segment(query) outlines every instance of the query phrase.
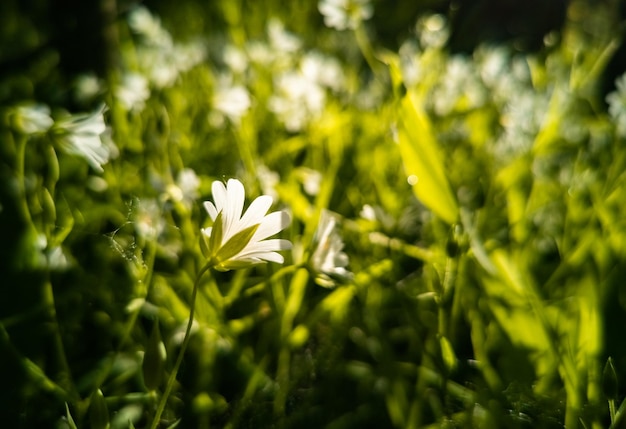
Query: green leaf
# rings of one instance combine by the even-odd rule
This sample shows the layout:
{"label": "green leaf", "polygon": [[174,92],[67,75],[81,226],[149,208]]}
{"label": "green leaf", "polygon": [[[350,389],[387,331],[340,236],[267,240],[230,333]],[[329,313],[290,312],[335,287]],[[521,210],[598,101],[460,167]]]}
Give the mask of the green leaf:
{"label": "green leaf", "polygon": [[226,261],[233,257],[243,250],[250,241],[252,237],[260,225],[261,224],[256,224],[244,229],[233,236],[220,248],[215,256],[218,261],[221,262]]}
{"label": "green leaf", "polygon": [[443,334],[440,338],[440,344],[442,359],[447,371],[450,372],[456,368],[457,364],[457,358],[451,343]]}
{"label": "green leaf", "polygon": [[180,423],[182,419],[179,419],[177,420],[169,426],[168,427],[167,429],[175,429]]}
{"label": "green leaf", "polygon": [[607,399],[613,400],[617,399],[618,395],[618,379],[613,362],[612,358],[609,357],[606,363],[603,371],[602,380],[602,389],[604,394]]}
{"label": "green leaf", "polygon": [[449,184],[444,167],[444,161],[434,134],[430,120],[420,105],[417,95],[409,92],[401,99],[398,110],[398,139],[400,151],[407,175],[414,176],[413,190],[416,196],[436,215],[451,225],[458,220],[458,206]]}
{"label": "green leaf", "polygon": [[66,417],[68,425],[70,429],[77,429],[77,427],[74,421],[70,412],[69,407],[67,403],[65,403],[66,411]]}
{"label": "green leaf", "polygon": [[223,230],[222,211],[220,211],[217,216],[214,222],[211,232],[209,243],[209,251],[212,256],[220,249],[223,234]]}
{"label": "green leaf", "polygon": [[148,390],[157,390],[161,383],[164,372],[166,357],[166,350],[161,338],[158,320],[155,321],[144,355],[142,367],[143,372],[144,384]]}
{"label": "green leaf", "polygon": [[102,392],[99,388],[92,396],[90,405],[89,410],[89,415],[91,426],[91,428],[98,429],[105,429],[109,427],[109,414],[107,406]]}

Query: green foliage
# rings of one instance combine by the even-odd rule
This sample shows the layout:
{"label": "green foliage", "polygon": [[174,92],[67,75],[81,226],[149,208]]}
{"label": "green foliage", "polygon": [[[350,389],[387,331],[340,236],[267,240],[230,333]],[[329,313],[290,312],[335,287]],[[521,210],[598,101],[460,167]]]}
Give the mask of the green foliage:
{"label": "green foliage", "polygon": [[[382,2],[352,2],[349,12],[332,9],[333,1],[253,4],[223,0],[206,5],[187,1],[159,17],[140,6],[129,7],[115,23],[117,64],[104,75],[55,72],[56,48],[37,44],[36,27],[26,22],[23,34],[8,27],[2,30],[33,51],[32,66],[0,75],[1,224],[5,245],[0,307],[0,376],[7,388],[1,398],[7,427],[172,427],[269,428],[438,427],[585,428],[618,427],[625,418],[626,347],[621,339],[626,310],[622,280],[626,274],[626,227],[621,210],[626,197],[626,82],[622,76],[605,97],[603,76],[622,41],[617,5],[570,1],[563,28],[546,35],[541,50],[522,53],[513,42],[477,45],[471,52],[455,53],[447,44],[455,22],[436,14],[420,15],[397,49],[384,48],[375,31]],[[201,203],[211,199],[212,181],[239,178],[248,196],[271,195],[274,210],[289,210],[293,223],[278,236],[293,243],[282,265],[229,261],[250,243],[261,224],[238,231],[224,244],[222,211],[210,223]],[[209,238],[200,230],[212,225]]]}

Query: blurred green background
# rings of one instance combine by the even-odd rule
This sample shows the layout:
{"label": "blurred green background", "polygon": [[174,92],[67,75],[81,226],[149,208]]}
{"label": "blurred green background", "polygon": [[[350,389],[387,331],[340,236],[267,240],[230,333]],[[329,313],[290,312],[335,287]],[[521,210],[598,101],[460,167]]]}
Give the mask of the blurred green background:
{"label": "blurred green background", "polygon": [[[346,0],[242,1],[4,0],[0,5],[0,229],[2,234],[0,304],[0,403],[4,427],[149,427],[180,344],[189,311],[189,295],[203,257],[197,240],[208,219],[200,203],[211,198],[211,181],[238,177],[246,186],[247,203],[260,194],[273,195],[275,207],[290,211],[293,225],[281,235],[294,243],[283,267],[269,264],[226,273],[213,272],[201,285],[194,330],[174,391],[159,427],[233,428],[474,427],[498,428],[625,427],[626,346],[621,336],[626,319],[626,232],[624,220],[626,151],[626,45],[623,40],[626,9],[622,1],[420,1]],[[315,263],[316,251],[344,253],[349,262],[328,270]],[[337,220],[333,244],[320,242],[318,227],[323,212]],[[76,124],[106,122],[106,132],[78,129]]]}

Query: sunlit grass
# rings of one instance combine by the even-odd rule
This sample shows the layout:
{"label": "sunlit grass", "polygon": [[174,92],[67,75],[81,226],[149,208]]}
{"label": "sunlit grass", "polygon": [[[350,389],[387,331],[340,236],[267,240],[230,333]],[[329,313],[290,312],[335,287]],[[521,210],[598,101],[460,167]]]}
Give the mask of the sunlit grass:
{"label": "sunlit grass", "polygon": [[[598,82],[619,42],[616,22],[602,9],[603,22],[587,25],[576,19],[583,2],[573,2],[563,31],[547,36],[542,51],[523,54],[512,44],[480,45],[470,54],[451,53],[445,46],[451,28],[443,15],[423,15],[396,51],[382,48],[369,25],[373,9],[368,1],[327,0],[293,14],[294,22],[264,9],[245,17],[227,1],[217,2],[226,26],[207,33],[191,5],[163,18],[138,5],[118,21],[120,67],[105,78],[84,74],[73,81],[65,103],[36,98],[2,106],[4,214],[20,220],[3,228],[19,237],[11,241],[8,275],[22,286],[0,315],[0,337],[5,363],[19,389],[7,402],[26,424],[65,427],[281,427],[342,428],[365,427],[552,427],[585,428],[620,427],[625,407],[622,386],[626,363],[621,337],[625,313],[621,288],[626,268],[626,236],[621,208],[626,198],[623,143],[626,90],[623,76],[605,100]],[[266,249],[255,234],[268,210],[282,216]],[[176,24],[184,18],[197,33],[176,39]],[[239,225],[244,193],[246,207],[266,209]],[[240,198],[228,199],[223,183]]]}

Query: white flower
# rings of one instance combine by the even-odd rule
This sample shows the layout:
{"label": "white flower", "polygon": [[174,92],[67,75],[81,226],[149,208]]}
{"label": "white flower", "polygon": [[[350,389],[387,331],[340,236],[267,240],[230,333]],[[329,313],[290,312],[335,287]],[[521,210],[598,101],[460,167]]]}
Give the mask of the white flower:
{"label": "white flower", "polygon": [[283,23],[277,19],[271,19],[268,23],[267,29],[270,42],[273,49],[281,53],[296,53],[300,48],[302,43],[298,37],[285,30]]}
{"label": "white flower", "polygon": [[265,195],[269,195],[275,198],[279,197],[276,191],[276,187],[280,181],[280,177],[278,173],[270,169],[266,166],[261,164],[257,166],[257,175],[262,191]]}
{"label": "white flower", "polygon": [[15,128],[22,133],[29,135],[39,133],[45,133],[53,124],[53,120],[50,116],[50,110],[48,106],[41,104],[37,104],[33,105],[25,105],[17,107],[13,110],[13,119]]}
{"label": "white flower", "polygon": [[95,99],[98,95],[102,93],[104,88],[102,83],[95,74],[91,73],[84,74],[77,77],[74,82],[74,96],[75,100],[84,105],[89,103]]}
{"label": "white flower", "polygon": [[284,257],[275,251],[291,249],[291,244],[288,240],[280,239],[267,239],[289,226],[290,220],[289,215],[284,211],[280,211],[266,214],[272,204],[273,200],[270,196],[264,195],[256,198],[242,216],[245,197],[245,191],[242,183],[235,179],[229,179],[226,186],[220,181],[213,182],[212,188],[214,203],[209,201],[205,202],[204,206],[213,221],[213,227],[203,229],[203,252],[217,270],[226,271],[269,261],[279,263],[284,263]]}
{"label": "white flower", "polygon": [[147,79],[142,75],[135,73],[129,73],[123,76],[121,84],[116,89],[115,94],[118,100],[124,108],[128,111],[136,110],[140,111],[144,108],[145,102],[150,96],[150,92]]}
{"label": "white flower", "polygon": [[369,0],[320,0],[318,4],[318,8],[320,12],[324,17],[324,22],[327,27],[332,27],[339,30],[352,29],[356,29],[361,22],[370,18],[373,16],[373,8]]}
{"label": "white flower", "polygon": [[103,115],[105,108],[103,106],[91,114],[87,114],[73,115],[63,119],[58,120],[53,127],[53,132],[61,149],[68,153],[83,157],[89,164],[93,168],[99,172],[103,172],[102,165],[107,163],[111,155],[111,149],[104,144],[101,135],[105,132],[106,128]]}
{"label": "white flower", "polygon": [[218,80],[218,84],[213,99],[214,106],[217,111],[223,115],[229,118],[232,122],[237,123],[247,112],[251,105],[251,101],[250,96],[246,88],[240,85],[232,85],[229,78],[223,77]]}
{"label": "white flower", "polygon": [[345,268],[349,262],[348,256],[342,251],[344,244],[336,228],[337,224],[336,218],[327,211],[322,211],[320,220],[314,241],[316,243],[316,247],[310,259],[311,265],[318,275],[315,280],[321,287],[335,287],[335,279],[342,280],[348,280],[352,277],[352,273]]}
{"label": "white flower", "polygon": [[626,73],[615,80],[616,90],[607,95],[606,100],[609,105],[609,114],[614,121],[616,126],[617,134],[621,137],[626,137]]}
{"label": "white flower", "polygon": [[192,203],[198,196],[198,189],[200,185],[200,179],[192,168],[185,168],[180,171],[177,176],[176,183],[172,183],[167,186],[165,194],[163,194],[163,199],[170,199],[174,201],[181,202],[185,207],[190,208]]}
{"label": "white flower", "polygon": [[291,132],[297,132],[302,130],[306,126],[310,119],[316,118],[320,116],[325,105],[326,99],[326,94],[323,88],[316,82],[308,78],[301,73],[291,71],[281,74],[275,78],[275,83],[276,89],[274,95],[270,98],[268,107],[284,124],[286,129]]}

